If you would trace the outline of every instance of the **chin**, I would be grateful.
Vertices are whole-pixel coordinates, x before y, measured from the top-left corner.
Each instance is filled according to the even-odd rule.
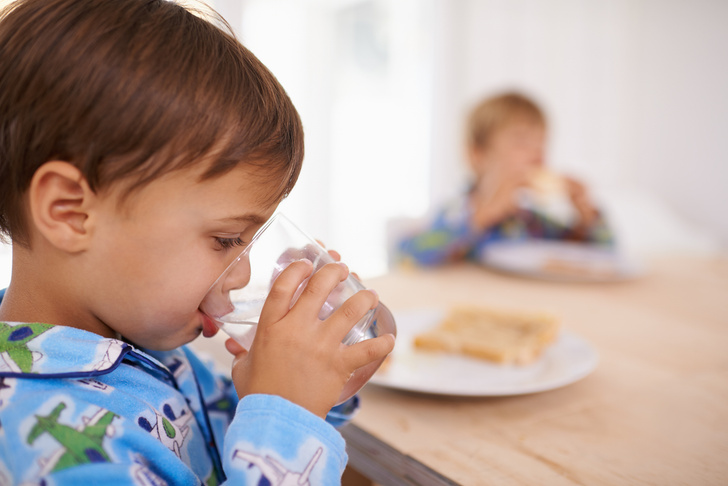
[[[176,335],[161,342],[157,341],[149,342],[147,343],[143,341],[130,341],[134,345],[145,349],[157,351],[169,351],[180,347],[193,341],[201,333],[199,328],[184,335]]]
[[[142,348],[157,351],[169,351],[180,347],[193,341],[199,337],[203,330],[202,314],[198,310],[197,314],[191,317],[184,326],[180,326],[172,327],[167,323],[166,331],[161,334],[146,333],[145,335],[133,336],[128,336],[127,339],[130,343]]]

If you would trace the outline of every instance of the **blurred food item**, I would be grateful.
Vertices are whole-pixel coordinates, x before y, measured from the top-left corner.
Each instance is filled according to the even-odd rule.
[[[527,186],[540,196],[547,197],[566,195],[568,191],[567,183],[564,177],[554,172],[544,168],[541,168],[531,173],[528,180]]]
[[[484,307],[461,305],[451,309],[442,322],[435,328],[415,336],[414,345],[416,349],[456,353],[504,364],[527,364],[537,359],[546,347],[555,341],[560,325],[556,317],[546,313],[530,313],[505,311]]]
[[[530,174],[525,186],[519,194],[519,202],[525,209],[534,210],[545,215],[552,220],[567,227],[574,224],[578,215],[570,197],[568,181],[565,177],[544,168],[539,168]]]

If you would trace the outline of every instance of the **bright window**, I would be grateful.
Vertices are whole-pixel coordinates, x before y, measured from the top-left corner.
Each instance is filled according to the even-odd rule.
[[[299,184],[280,208],[304,229],[340,252],[350,267],[364,277],[386,271],[387,223],[392,218],[420,215],[426,211],[428,203],[430,152],[431,40],[428,35],[429,3],[415,0],[381,1],[249,0],[235,10],[226,11],[227,3],[218,0],[215,5],[234,27],[241,40],[269,67],[286,89],[301,114],[306,135],[306,158]]]

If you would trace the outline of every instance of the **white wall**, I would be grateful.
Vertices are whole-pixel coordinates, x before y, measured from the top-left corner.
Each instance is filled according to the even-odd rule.
[[[343,259],[363,277],[386,271],[386,221],[397,215],[416,215],[425,211],[429,203],[431,63],[430,14],[429,2],[411,0],[247,0],[239,13],[237,1],[218,0],[215,5],[236,29],[239,37],[273,72],[290,95],[302,118],[306,140],[306,157],[299,182],[280,208],[304,229],[342,253]]]

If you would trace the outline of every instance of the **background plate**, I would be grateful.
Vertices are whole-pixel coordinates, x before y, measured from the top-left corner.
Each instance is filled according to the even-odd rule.
[[[636,260],[621,253],[617,250],[595,245],[581,243],[539,240],[527,240],[519,242],[503,242],[490,244],[479,254],[479,261],[486,266],[496,270],[533,278],[573,282],[613,282],[637,278],[644,273],[644,269]]]

